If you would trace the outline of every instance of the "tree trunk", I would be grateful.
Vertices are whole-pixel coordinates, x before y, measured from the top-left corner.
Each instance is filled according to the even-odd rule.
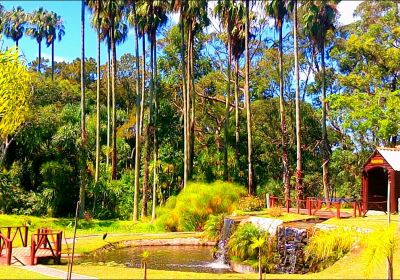
[[[187,132],[188,122],[187,109],[186,78],[186,72],[185,67],[186,69],[185,56],[185,47],[184,24],[184,20],[182,15],[183,13],[183,6],[181,6],[181,12],[180,10],[181,17],[180,22],[181,20],[181,38],[182,42],[181,49],[182,73],[182,84],[183,106],[184,128],[183,132],[184,136],[184,166],[183,183],[183,187],[186,187],[188,180],[188,148],[187,150],[188,144]]]
[[[81,41],[82,45],[81,50],[81,144],[82,154],[80,172],[80,190],[79,195],[80,207],[79,214],[81,218],[83,215],[83,211],[85,208],[85,200],[86,178],[86,133],[85,110],[85,42],[84,44],[85,35],[84,31],[85,27],[85,1],[82,0],[81,5]],[[39,43],[39,66],[40,64],[40,45]],[[39,69],[40,72],[40,66]]]
[[[234,92],[235,96],[235,144],[236,158],[237,164],[239,164],[240,154],[239,145],[240,139],[240,135],[239,114],[239,59],[237,58],[235,62],[235,88]]]
[[[252,135],[251,106],[250,102],[249,81],[250,62],[249,49],[249,23],[250,25],[249,18],[249,0],[245,0],[246,10],[245,33],[245,83],[244,87],[246,104],[247,129],[248,143],[248,191],[249,195],[254,194],[254,181],[253,176],[252,155]]]
[[[194,86],[194,40],[193,33],[191,37],[190,48],[190,63],[191,81],[190,85],[191,85],[191,105],[190,130],[190,137],[189,166],[189,179],[191,179],[193,175],[194,155],[195,125],[195,102],[196,96]]]
[[[141,131],[140,133],[141,115],[140,117],[141,109],[141,104],[140,81],[140,73],[139,50],[139,43],[137,21],[136,9],[135,2],[133,2],[133,8],[135,24],[134,30],[135,32],[135,48],[136,52],[135,56],[136,60],[136,75],[137,75],[135,84],[136,88],[136,120],[135,143],[135,170],[134,193],[133,217],[133,221],[138,221],[138,203],[139,187],[140,165],[140,159],[141,149],[140,145],[141,143],[140,139]]]
[[[100,18],[100,0],[97,0],[97,78],[96,101],[96,145],[95,168],[95,182],[98,182],[99,178],[100,160],[100,53],[101,49],[100,44],[100,27],[101,23]]]
[[[156,194],[158,179],[158,170],[157,166],[158,156],[158,150],[157,127],[157,120],[158,108],[157,85],[157,54],[156,52],[157,48],[156,41],[156,37],[154,34],[154,50],[153,48],[154,53],[153,57],[154,57],[153,65],[154,71],[153,84],[154,84],[153,88],[154,92],[154,104],[153,125],[154,129],[153,140],[153,159],[154,163],[153,170],[153,181],[152,202],[152,221],[154,222],[156,218]]]
[[[322,75],[322,144],[323,162],[322,166],[323,170],[323,184],[325,200],[327,205],[329,206],[329,200],[330,180],[329,169],[330,153],[330,149],[327,135],[326,122],[327,107],[326,96],[326,88],[325,65],[325,57],[324,53],[325,49],[325,44],[326,43],[322,42],[321,49],[321,53]]]
[[[140,121],[140,127],[139,132],[140,130],[140,136],[144,135],[143,134],[143,130],[144,110],[145,92],[146,72],[146,58],[145,39],[145,33],[143,30],[142,39],[142,54],[143,58],[142,73],[142,89],[141,96],[142,104],[141,102]]]
[[[287,144],[287,128],[285,110],[284,86],[283,81],[283,44],[282,31],[282,27],[283,21],[279,25],[279,76],[280,98],[280,107],[281,129],[281,136],[282,152],[283,174],[284,191],[285,195],[285,199],[290,199],[290,179],[288,159]]]
[[[296,93],[295,97],[296,107],[296,149],[297,153],[296,170],[296,181],[297,199],[303,199],[303,187],[302,183],[303,179],[302,160],[301,141],[301,120],[300,101],[300,97],[299,74],[298,49],[298,40],[297,36],[298,32],[298,25],[297,4],[297,0],[295,0],[294,5],[294,21],[293,25],[294,37],[294,51],[295,73],[295,81],[296,89],[295,87]]]
[[[114,31],[113,24],[112,22],[111,33],[111,37],[112,59],[112,180],[116,180],[117,178],[117,150],[116,140],[117,142],[116,135],[116,94],[115,90],[116,70],[116,45],[114,35]]]
[[[186,111],[187,121],[186,125],[187,125],[186,129],[187,137],[186,135],[187,143],[186,141],[187,149],[187,173],[188,171],[187,179],[190,180],[191,176],[191,172],[192,172],[190,163],[191,161],[191,131],[190,127],[191,121],[190,109],[191,97],[193,95],[192,88],[192,81],[190,65],[191,59],[191,51],[190,53],[192,42],[192,38],[193,34],[190,30],[190,25],[188,22],[188,31],[187,42],[188,42],[186,50],[187,54],[186,55],[187,59],[186,64],[186,73],[187,77],[186,82],[187,89],[186,90]]]
[[[38,43],[38,71],[40,74],[41,70],[41,39]]]
[[[52,47],[51,52],[52,52],[51,57],[51,78],[53,82],[54,80],[54,39],[51,44],[51,49]]]
[[[145,150],[144,171],[144,175],[142,187],[142,218],[147,216],[148,188],[149,175],[150,153],[151,153],[150,148],[150,141],[151,131],[153,127],[152,118],[153,112],[153,104],[154,82],[154,55],[153,51],[154,47],[153,39],[151,37],[150,42],[151,47],[150,48],[150,56],[151,74],[150,81],[149,102],[148,121],[144,136],[145,136]]]
[[[111,130],[111,105],[110,94],[111,90],[110,88],[111,64],[111,59],[110,55],[111,49],[109,45],[108,48],[108,52],[107,50],[108,55],[107,70],[107,148],[106,163],[108,168],[110,160],[109,157],[110,142]]]
[[[18,51],[19,48],[19,40],[16,40],[16,47]]]
[[[230,99],[231,91],[231,45],[230,26],[228,26],[228,31],[227,29],[228,37],[228,42],[227,46],[228,50],[228,57],[227,78],[228,78],[226,95],[225,102],[225,115],[224,136],[224,179],[226,182],[229,178],[228,165],[228,142],[229,120]]]

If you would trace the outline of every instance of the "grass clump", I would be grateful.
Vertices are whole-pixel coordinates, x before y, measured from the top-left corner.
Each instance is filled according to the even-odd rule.
[[[218,215],[210,215],[204,226],[204,230],[203,235],[206,239],[216,241],[218,240],[222,230],[224,222],[224,214],[220,214]]]
[[[311,237],[309,242],[305,249],[305,255],[311,271],[317,271],[325,268],[331,265],[348,253],[354,245],[358,238],[359,234],[355,231],[338,228],[333,230],[323,231],[322,230],[318,231]]]
[[[254,196],[247,196],[241,198],[238,205],[239,210],[246,211],[259,211],[263,209],[265,205],[265,201],[261,198]]]
[[[197,182],[189,183],[186,188],[181,191],[178,196],[169,198],[165,206],[158,209],[158,218],[157,223],[162,224],[166,230],[173,231],[200,231],[204,229],[205,223],[210,215],[215,215],[223,213],[231,213],[235,208],[235,203],[247,192],[244,188],[238,185],[226,182],[217,181],[210,184]]]

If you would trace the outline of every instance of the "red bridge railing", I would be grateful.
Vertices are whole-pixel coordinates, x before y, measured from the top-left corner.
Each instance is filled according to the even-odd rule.
[[[51,254],[57,264],[60,264],[61,257],[62,241],[62,231],[55,231],[48,229],[38,229],[37,234],[32,234],[31,241],[31,251],[30,255],[31,259],[31,265],[36,264],[37,258],[41,255],[36,256],[39,250],[46,251],[46,255]]]
[[[4,255],[6,256],[6,263],[7,265],[11,265],[12,249],[12,241],[4,235],[5,234],[0,233],[0,257],[4,256],[3,255],[3,251],[7,251],[6,252]]]
[[[323,205],[324,205],[332,212],[334,217],[340,219],[341,213],[342,204],[351,202],[353,209],[353,217],[357,217],[357,211],[359,216],[363,216],[363,206],[362,201],[358,200],[346,201],[346,199],[341,199],[331,200],[327,202],[325,199],[321,198],[308,197],[305,199],[289,199],[281,198],[274,196],[270,196],[270,207],[279,207],[284,208],[289,213],[291,208],[295,208],[297,213],[301,212],[300,210],[306,209],[306,213],[309,215],[316,215],[319,210],[321,210]]]

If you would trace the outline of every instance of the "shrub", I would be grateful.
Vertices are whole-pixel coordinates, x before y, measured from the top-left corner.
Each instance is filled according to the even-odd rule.
[[[257,239],[267,234],[259,229],[258,227],[251,223],[246,223],[241,225],[237,229],[232,235],[228,243],[229,253],[231,256],[235,256],[238,260],[243,261],[250,259],[257,259],[257,250],[252,247],[252,239]]]
[[[204,226],[204,237],[210,240],[218,240],[219,237],[224,223],[224,217],[223,213],[218,215],[210,215]]]
[[[268,214],[273,217],[278,217],[282,216],[282,208],[278,207],[272,207],[268,209]]]
[[[186,231],[203,230],[205,222],[211,214],[231,213],[234,209],[234,203],[238,201],[241,196],[246,192],[244,188],[231,183],[217,181],[211,184],[203,183],[189,183],[186,188],[182,190],[176,198],[169,199],[166,206],[158,208],[158,223],[162,223],[167,230],[174,231]]]
[[[263,209],[265,204],[264,200],[258,197],[254,196],[247,196],[240,199],[239,202],[238,208],[243,211],[258,211]]]
[[[338,260],[348,253],[356,241],[358,235],[356,231],[347,230],[341,229],[333,229],[335,230],[321,231],[323,230],[318,231],[311,237],[309,242],[305,249],[305,253],[306,259],[310,266],[310,270],[313,271],[319,270],[325,268]]]

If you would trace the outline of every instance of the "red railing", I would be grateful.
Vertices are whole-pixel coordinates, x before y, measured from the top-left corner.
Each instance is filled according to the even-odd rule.
[[[7,238],[11,240],[11,242],[14,242],[15,238],[16,238],[18,233],[23,246],[23,247],[27,247],[28,237],[28,227],[26,226],[16,226],[14,227],[0,227],[0,233],[3,233]],[[22,232],[22,229],[24,229],[24,232]],[[15,230],[14,232],[12,231]]]
[[[39,249],[48,251],[54,259],[57,264],[60,264],[62,244],[62,231],[58,231],[56,232],[52,230],[48,229],[38,229],[37,234],[32,234],[31,243],[31,251],[30,255],[31,259],[31,265],[37,264],[36,263],[37,258],[36,254]]]
[[[5,250],[8,252],[4,255],[6,255],[6,261],[7,265],[11,265],[12,249],[12,241],[7,237],[1,233],[0,234],[0,257],[2,257],[3,256],[3,251]]]
[[[327,202],[325,199],[310,197],[305,198],[307,199],[287,199],[281,198],[274,196],[270,196],[270,207],[279,207],[284,208],[289,213],[291,208],[295,208],[297,213],[302,212],[299,210],[306,210],[307,215],[316,215],[321,209],[324,204],[328,210],[332,212],[332,216],[340,219],[341,215],[341,207],[343,203],[350,203],[341,199]],[[351,202],[353,206],[353,217],[357,217],[357,210],[360,217],[363,213],[363,206],[362,201],[355,200]]]

